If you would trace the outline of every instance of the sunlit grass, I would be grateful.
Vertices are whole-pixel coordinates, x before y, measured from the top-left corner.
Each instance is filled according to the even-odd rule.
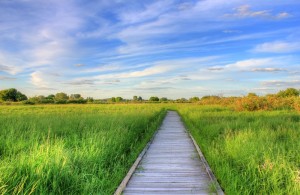
[[[164,115],[165,111],[159,106],[154,107],[150,105],[81,105],[54,106],[5,106],[0,107],[0,194],[79,194],[112,194],[121,181],[139,153],[152,136],[154,132],[158,127]]]
[[[227,108],[215,107],[201,107],[192,105],[179,106],[179,110],[192,134],[195,138],[222,186],[226,194],[299,194],[300,190],[300,157],[299,153],[300,149],[300,116],[297,112],[288,111],[234,112]]]
[[[37,106],[0,106],[0,194],[112,194],[119,184],[140,152],[158,127],[165,113],[165,108],[178,110],[187,126],[198,143],[205,156],[226,194],[298,194],[300,190],[300,129],[300,114],[291,110],[247,112],[236,112],[231,109],[218,106],[204,106],[192,104],[151,104],[129,105],[123,104],[121,105],[59,105]]]

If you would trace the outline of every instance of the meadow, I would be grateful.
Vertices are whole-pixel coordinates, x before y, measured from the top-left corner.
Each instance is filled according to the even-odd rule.
[[[53,105],[45,106],[0,106],[0,194],[112,194],[123,178],[139,154],[160,124],[165,114],[163,107],[148,105],[68,105],[58,106]]]
[[[300,149],[300,117],[299,113],[290,110],[268,111],[244,112],[236,112],[231,109],[218,106],[200,106],[196,105],[182,106],[177,107],[187,127],[197,142],[205,156],[226,194],[292,194],[299,194],[300,190],[300,157],[299,153]]]
[[[196,140],[226,194],[298,194],[300,190],[300,135],[300,114],[294,110],[254,111],[237,111],[232,107],[198,105],[200,104],[128,104],[86,105],[66,105],[0,106],[0,194],[112,194],[122,180],[140,152],[156,131],[165,115],[167,109],[177,110],[180,114],[188,129]]]

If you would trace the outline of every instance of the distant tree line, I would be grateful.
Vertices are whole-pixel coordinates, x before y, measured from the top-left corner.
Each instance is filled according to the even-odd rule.
[[[195,103],[205,105],[211,105],[234,106],[238,110],[246,110],[250,111],[259,110],[263,110],[283,108],[295,108],[300,110],[300,102],[299,98],[300,92],[298,89],[293,88],[289,88],[282,90],[275,94],[268,94],[264,96],[259,96],[254,93],[248,93],[248,95],[243,97],[222,97],[214,95],[205,96],[201,97],[192,97],[188,99],[184,98],[181,98],[173,100],[166,97],[151,96],[147,101],[140,96],[134,95],[132,99],[125,99],[119,96],[105,99],[95,99],[91,97],[84,98],[79,94],[72,94],[68,95],[62,92],[46,96],[42,95],[30,97],[29,98],[24,94],[16,89],[12,88],[10,89],[0,90],[0,103],[3,102],[11,103],[12,102],[20,102],[24,104],[81,104],[92,103],[96,104],[109,103],[176,103]]]

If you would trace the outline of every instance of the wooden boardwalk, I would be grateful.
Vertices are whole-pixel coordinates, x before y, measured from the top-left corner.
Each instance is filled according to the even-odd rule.
[[[169,111],[161,126],[148,149],[143,156],[122,193],[125,195],[160,194],[218,194],[214,190],[213,183],[214,183],[206,170],[206,163],[201,160],[192,140],[186,130],[177,113],[173,111]]]

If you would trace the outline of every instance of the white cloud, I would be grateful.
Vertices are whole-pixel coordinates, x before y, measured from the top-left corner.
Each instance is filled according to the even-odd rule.
[[[40,89],[45,89],[50,88],[48,89],[55,87],[59,87],[61,86],[57,86],[61,83],[59,80],[60,75],[54,73],[48,72],[46,70],[44,71],[35,71],[30,74],[31,78],[30,77],[30,82],[35,86]]]
[[[126,11],[121,13],[120,16],[121,22],[122,20],[123,25],[128,24],[140,23],[143,22],[151,20],[156,19],[161,15],[166,13],[168,10],[172,8],[173,2],[170,0],[160,0],[149,5],[145,5],[147,6],[142,10],[134,11],[130,12]]]
[[[15,75],[21,72],[22,71],[22,67],[20,67],[22,63],[22,60],[20,60],[14,55],[5,52],[0,50],[0,72],[5,72],[12,75]]]
[[[211,67],[207,68],[208,70],[213,71],[219,71],[224,70],[224,67],[216,66]]]
[[[277,14],[276,18],[281,19],[287,18],[292,16],[290,15],[292,14],[290,14],[286,12],[282,12],[278,14]]]
[[[87,65],[84,64],[76,64],[73,66],[78,67],[82,67]]]
[[[9,77],[0,75],[0,80],[15,80],[17,79],[13,77]]]
[[[269,80],[271,81],[266,81],[262,82],[263,87],[264,86],[275,87],[279,87],[284,88],[293,87],[300,88],[300,80]]]
[[[38,87],[46,87],[48,85],[44,79],[44,75],[41,72],[37,71],[32,73],[31,74],[31,80],[32,84]]]
[[[277,68],[255,68],[250,71],[255,72],[278,72],[287,71],[285,69]]]
[[[1,27],[0,32],[4,31],[4,34],[9,36],[0,36],[0,41],[4,41],[8,44],[15,45],[16,49],[13,51],[7,51],[5,55],[5,62],[2,62],[0,55],[0,63],[13,67],[18,67],[18,70],[14,72],[14,74],[34,69],[43,65],[58,66],[63,66],[63,60],[71,56],[75,56],[74,50],[76,50],[75,40],[70,35],[70,33],[76,30],[81,26],[82,22],[79,11],[75,5],[71,2],[54,0],[55,1],[32,2],[19,2],[18,6],[20,10],[24,7],[24,11],[16,11],[17,7],[8,6],[1,9],[3,18],[10,18],[1,23]],[[18,58],[20,62],[14,60]],[[18,14],[10,14],[13,12]]]
[[[278,19],[283,19],[291,16],[289,13],[285,12],[281,12],[277,14],[272,14],[271,10],[261,10],[255,11],[251,10],[251,6],[246,4],[244,5],[242,5],[234,9],[235,11],[234,13],[226,14],[225,15],[225,16],[230,17],[247,18],[256,17],[260,17]]]
[[[228,70],[249,70],[253,68],[265,66],[270,66],[274,65],[274,59],[272,58],[263,58],[259,59],[249,59],[235,62],[235,63],[225,65],[225,68]],[[278,64],[278,63],[279,62],[275,63]]]
[[[268,42],[257,45],[252,51],[257,52],[274,53],[287,53],[291,52],[298,51],[300,50],[300,42],[291,42],[279,41],[275,41],[273,42]]]
[[[237,30],[224,30],[221,32],[226,33],[241,33],[243,31]]]
[[[168,66],[155,66],[147,68],[143,70],[138,71],[134,71],[125,73],[109,74],[103,75],[98,76],[98,78],[102,79],[107,78],[115,78],[119,79],[124,78],[132,78],[143,77],[160,74],[165,73],[175,68],[170,65],[166,65]]]

